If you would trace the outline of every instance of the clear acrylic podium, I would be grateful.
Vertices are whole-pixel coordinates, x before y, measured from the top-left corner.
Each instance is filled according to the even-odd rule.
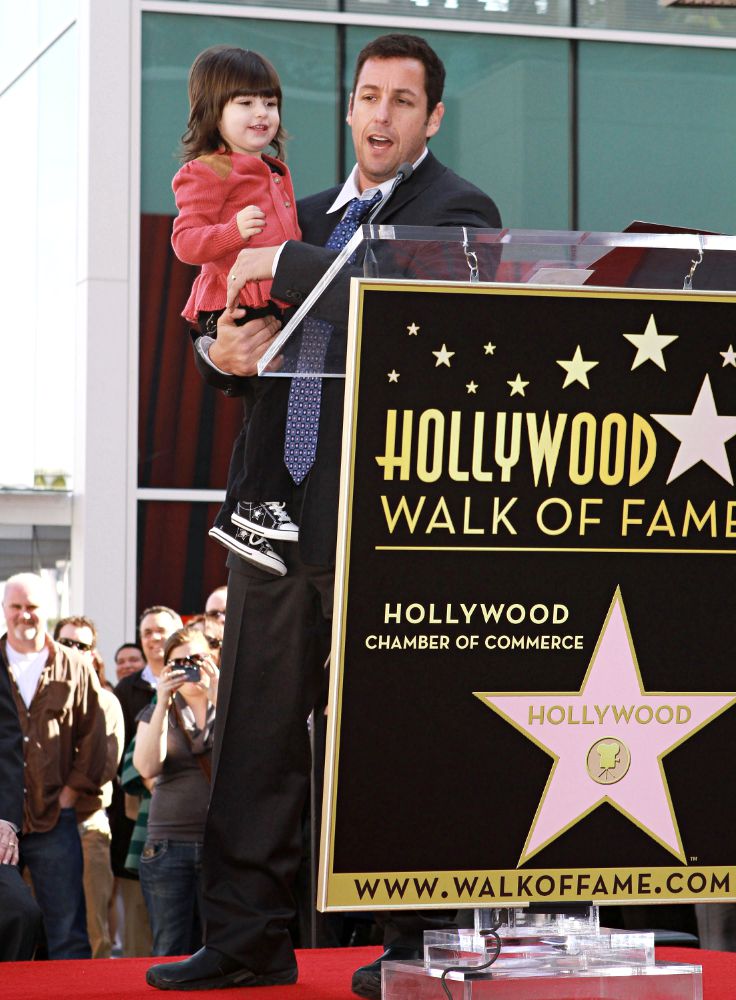
[[[636,224],[647,230],[626,233],[413,227],[377,225],[360,227],[340,254],[325,250],[325,273],[287,323],[259,365],[260,375],[291,377],[343,377],[345,373],[345,331],[350,299],[350,279],[363,277],[393,281],[524,284],[539,287],[602,287],[687,290],[695,292],[726,292],[736,290],[736,237],[677,232],[661,232],[647,224]],[[317,370],[304,364],[298,355],[302,323],[309,317],[324,319],[335,325],[323,363]],[[277,371],[266,371],[276,357],[282,358]]]
[[[557,912],[551,903],[548,913],[518,908],[476,910],[474,928],[465,930],[425,932],[424,957],[421,961],[384,963],[382,975],[382,1000],[434,1000],[443,996],[458,1000],[603,1000],[703,1000],[701,967],[694,964],[654,962],[654,932],[605,929],[598,925],[598,906],[584,906],[575,911]]]
[[[344,378],[348,305],[353,323],[357,322],[354,277],[400,282],[526,285],[555,288],[620,288],[690,290],[694,293],[729,292],[736,288],[736,237],[654,231],[618,233],[406,227],[362,226],[342,252],[325,256],[325,273],[289,321],[258,368],[262,374],[271,376]],[[581,904],[572,910],[550,901],[548,908],[475,909],[473,928],[426,933],[422,960],[383,963],[382,1000],[435,1000],[444,996],[460,1000],[702,1000],[701,968],[697,965],[655,962],[653,931],[622,931],[599,927],[598,906]],[[299,355],[302,325],[311,317],[334,324],[323,363],[317,368],[302,364]],[[278,358],[279,370],[265,370]]]

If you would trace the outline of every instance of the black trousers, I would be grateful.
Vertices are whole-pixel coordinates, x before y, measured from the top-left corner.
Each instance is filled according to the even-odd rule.
[[[288,496],[293,488],[293,482],[282,460],[284,446],[290,379],[281,377],[254,378],[250,382],[250,391],[243,399],[244,413],[243,422],[233,445],[229,467],[226,498],[218,516],[228,520],[239,500],[282,500]],[[217,321],[221,311],[199,313],[200,333],[217,337]],[[281,313],[275,305],[260,309],[248,309],[245,315],[236,321],[239,326],[258,317],[274,315],[281,319]]]
[[[42,919],[41,912],[16,866],[0,865],[0,961],[24,961],[31,960],[42,933]]]
[[[292,889],[302,856],[301,819],[309,787],[311,765],[307,721],[324,679],[323,663],[308,654],[317,636],[322,636],[332,613],[333,569],[306,567],[300,562],[297,544],[280,546],[288,567],[288,575],[280,578],[259,571],[241,560],[229,559],[228,606],[221,662],[211,795],[204,841],[203,900],[205,943],[260,974],[294,968],[295,961],[288,926],[296,913]]]
[[[280,578],[259,571],[236,557],[229,557],[228,600],[218,697],[211,795],[204,841],[203,876],[204,942],[257,973],[282,971],[295,965],[289,926],[296,912],[292,889],[302,858],[302,815],[309,789],[311,766],[307,719],[324,684],[323,656],[312,656],[314,647],[324,646],[332,614],[334,568],[303,565],[296,544],[283,544],[279,548],[287,563],[288,575]],[[422,948],[423,931],[453,925],[452,911],[403,911],[377,913],[385,943]]]

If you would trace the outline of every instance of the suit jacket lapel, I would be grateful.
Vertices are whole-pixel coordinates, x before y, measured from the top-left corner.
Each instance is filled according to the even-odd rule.
[[[438,162],[429,151],[426,157],[409,179],[398,186],[385,206],[385,212],[380,209],[374,221],[378,223],[388,222],[410,202],[420,195],[445,172],[446,168]]]
[[[388,222],[393,218],[409,203],[420,195],[447,170],[429,151],[424,160],[408,180],[397,187],[390,200],[378,212],[374,221],[378,223]],[[305,241],[317,245],[324,245],[340,219],[342,212],[327,213],[328,209],[337,196],[341,188],[337,186],[309,199],[308,217],[299,219],[305,234]]]

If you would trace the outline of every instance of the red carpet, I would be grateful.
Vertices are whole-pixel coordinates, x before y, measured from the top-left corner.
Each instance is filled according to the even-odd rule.
[[[85,1000],[148,998],[207,996],[232,999],[243,994],[230,990],[221,990],[200,994],[176,992],[160,993],[145,985],[145,971],[156,959],[114,959],[112,960],[22,963],[0,965],[0,1000],[56,1000],[62,998]],[[305,950],[298,953],[300,976],[298,985],[280,988],[256,988],[247,990],[247,1000],[356,1000],[350,989],[352,972],[359,966],[373,960],[380,952],[379,947]],[[657,949],[658,960],[686,962],[703,966],[703,1000],[734,1000],[736,996],[736,954],[672,948]]]
[[[228,998],[232,1000],[244,993],[232,989],[194,993],[175,991],[159,992],[145,983],[145,970],[162,959],[110,959],[112,960],[15,963],[0,965],[0,1000],[56,1000],[61,997],[70,1000],[130,1000],[134,998],[199,997]],[[352,974],[356,968],[371,961],[379,955],[382,949],[376,947],[302,950],[298,952],[299,981],[296,985],[285,987],[253,988],[247,990],[247,1000],[356,1000],[350,988]]]

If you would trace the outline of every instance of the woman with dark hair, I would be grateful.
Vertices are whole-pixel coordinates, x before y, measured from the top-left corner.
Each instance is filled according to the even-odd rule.
[[[133,763],[144,780],[154,779],[148,822],[147,839],[140,858],[139,876],[153,932],[153,954],[157,956],[188,954],[201,947],[200,907],[199,903],[202,845],[208,800],[218,675],[207,640],[201,631],[187,627],[174,632],[167,641],[164,653],[164,666],[159,678],[156,700],[139,713]]]

